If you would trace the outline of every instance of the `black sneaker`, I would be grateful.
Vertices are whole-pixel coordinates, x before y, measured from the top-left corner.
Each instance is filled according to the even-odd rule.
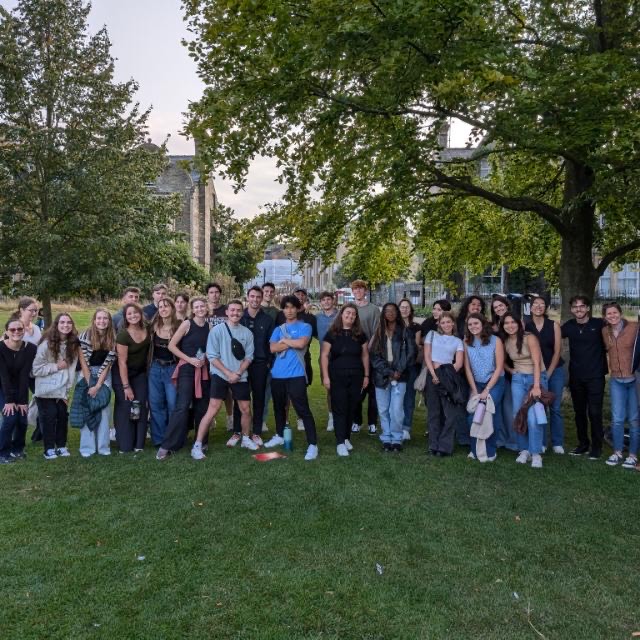
[[[15,462],[14,458],[13,458],[10,456],[0,456],[0,465],[5,464],[10,464]]]
[[[391,452],[392,450],[392,445],[389,443],[385,443],[387,442],[383,443],[383,451],[386,452]]]
[[[592,449],[589,454],[588,458],[591,460],[598,460],[601,458],[602,452],[599,450]]]
[[[392,445],[392,450],[395,452],[402,452],[403,448],[402,444],[399,444],[397,443]]]
[[[588,454],[590,450],[588,445],[579,445],[578,446],[568,452],[570,456],[571,455],[574,456],[578,456]]]

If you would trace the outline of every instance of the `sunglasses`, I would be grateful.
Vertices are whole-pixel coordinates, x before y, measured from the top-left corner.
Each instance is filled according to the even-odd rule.
[[[11,333],[22,333],[24,332],[24,328],[10,328],[6,330]]]

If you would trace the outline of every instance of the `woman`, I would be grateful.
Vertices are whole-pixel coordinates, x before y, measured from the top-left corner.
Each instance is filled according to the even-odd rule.
[[[459,418],[460,410],[452,400],[450,395],[443,394],[439,388],[441,381],[438,374],[440,369],[446,366],[454,369],[456,374],[462,369],[464,361],[464,347],[462,342],[455,334],[456,324],[452,314],[446,311],[441,314],[437,331],[430,331],[425,338],[424,345],[424,359],[428,372],[425,391],[428,414],[429,449],[432,454],[438,456],[450,456],[453,452],[456,423]]]
[[[409,334],[401,319],[398,306],[394,303],[386,303],[383,307],[379,324],[370,342],[371,361],[373,369],[376,398],[382,431],[381,438],[384,451],[402,451],[403,431],[403,406],[406,384],[409,374],[408,369],[415,362],[416,354],[415,340]]]
[[[143,451],[147,428],[148,417],[147,400],[148,396],[147,375],[147,365],[151,341],[149,332],[145,325],[141,307],[135,303],[127,303],[123,309],[123,328],[117,333],[116,344],[118,366],[113,373],[113,386],[116,398],[114,417],[116,432],[116,439],[121,453],[134,451],[135,453]]]
[[[541,397],[541,389],[547,389],[547,377],[538,340],[534,335],[525,332],[521,322],[512,312],[506,312],[500,322],[500,336],[504,343],[506,355],[511,359],[505,365],[505,370],[512,375],[512,408],[514,416],[530,396],[535,399]],[[531,459],[531,468],[542,468],[542,460],[543,436],[544,426],[537,423],[533,406],[528,409],[527,417],[528,427],[527,434],[517,434],[518,447],[520,452],[516,460],[518,464],[525,464]]]
[[[24,335],[23,340],[28,343],[38,346],[42,336],[41,328],[34,322],[37,320],[39,310],[35,299],[28,297],[21,297],[18,304],[17,316],[23,324],[24,328]]]
[[[632,469],[636,467],[640,432],[637,386],[632,364],[635,344],[638,333],[638,323],[623,319],[620,305],[614,302],[603,305],[603,316],[605,323],[602,334],[609,361],[609,390],[611,402],[613,453],[606,461],[607,466],[615,466],[622,463],[623,468]],[[624,459],[622,454],[624,439],[624,421],[628,420],[630,437],[628,457]]]
[[[99,390],[104,386],[112,389],[112,377],[111,370],[116,358],[116,339],[111,314],[105,308],[98,308],[93,314],[89,328],[79,335],[82,357],[81,363],[82,369],[78,376],[78,380],[83,376],[89,386],[87,394],[95,398]],[[80,456],[87,458],[96,453],[105,456],[110,455],[110,439],[109,435],[110,407],[109,404],[102,409],[98,428],[92,431],[86,424],[80,430]]]
[[[169,342],[181,324],[176,317],[176,307],[174,301],[169,297],[165,297],[158,302],[158,310],[151,323],[151,359],[148,378],[148,394],[151,422],[151,442],[156,447],[161,446],[170,416],[175,409],[176,397],[176,388],[172,380],[176,365],[176,358],[169,349]]]
[[[44,456],[47,460],[70,456],[67,446],[68,414],[68,397],[74,383],[76,367],[81,354],[77,331],[70,315],[63,313],[57,315],[52,324],[43,335],[35,356],[32,367],[32,374],[35,379],[35,395],[37,402],[40,426],[44,444]]]
[[[432,315],[423,322],[421,326],[421,349],[423,346],[424,337],[432,330],[436,331],[439,319],[443,311],[452,311],[451,303],[445,299],[439,299],[434,302],[432,306]]]
[[[157,460],[164,460],[170,453],[178,450],[184,445],[189,426],[195,420],[197,426],[207,411],[209,403],[209,374],[205,355],[210,326],[207,321],[207,301],[202,297],[193,297],[190,302],[192,318],[182,322],[168,344],[169,351],[179,360],[174,376],[177,391],[175,408],[170,416],[165,435],[156,456]],[[193,419],[191,419],[189,409],[193,403]]]
[[[492,333],[490,325],[482,315],[474,313],[467,316],[467,328],[464,344],[464,362],[465,374],[471,390],[471,396],[479,396],[480,401],[485,401],[490,394],[496,409],[494,416],[492,435],[486,439],[486,451],[489,461],[495,461],[497,449],[497,435],[499,428],[500,414],[499,410],[504,392],[504,348],[502,342]],[[477,439],[472,437],[469,458],[477,458],[476,449]],[[473,416],[469,415],[470,425]]]
[[[10,463],[26,457],[24,452],[27,427],[27,414],[29,399],[29,385],[31,369],[36,353],[36,346],[24,340],[24,323],[18,319],[10,319],[5,325],[5,333],[6,337],[0,344],[0,402],[2,414],[0,421],[0,464]]]
[[[357,307],[352,303],[346,303],[339,312],[325,335],[321,348],[321,364],[323,384],[330,394],[338,456],[348,456],[353,447],[350,440],[351,428],[362,392],[369,385],[369,358],[367,342],[360,325]]]
[[[181,322],[188,318],[189,294],[182,292],[176,295],[175,300],[176,318]]]
[[[410,440],[414,413],[416,392],[414,388],[414,383],[420,372],[422,362],[421,335],[421,327],[418,323],[414,322],[414,307],[409,299],[403,298],[398,305],[403,323],[406,328],[409,335],[412,336],[416,344],[416,359],[414,363],[408,367],[408,375],[403,407],[404,411],[403,428],[403,440]]]
[[[543,360],[547,374],[547,382],[549,390],[555,394],[555,398],[550,407],[550,429],[553,452],[557,454],[564,454],[564,424],[561,410],[562,398],[566,378],[561,355],[562,345],[561,329],[559,323],[548,318],[546,300],[540,296],[534,296],[531,301],[531,310],[532,318],[526,325],[525,330],[536,336],[539,342]],[[544,432],[543,446],[546,447],[547,439],[546,428]]]
[[[492,297],[491,308],[491,321],[492,329],[497,336],[499,329],[499,323],[504,314],[512,310],[509,300],[505,297],[495,293]]]
[[[457,334],[460,339],[464,338],[466,327],[466,317],[472,313],[478,313],[484,316],[485,314],[485,302],[479,295],[471,295],[464,299],[460,308],[457,319]]]

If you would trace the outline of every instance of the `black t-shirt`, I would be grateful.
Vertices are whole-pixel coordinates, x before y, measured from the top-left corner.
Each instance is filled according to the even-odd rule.
[[[555,322],[548,318],[544,318],[542,330],[538,331],[536,324],[533,320],[528,321],[525,326],[525,331],[533,334],[538,338],[542,354],[543,362],[548,372],[555,349]],[[560,367],[565,363],[561,357],[557,366]]]
[[[562,325],[562,338],[568,338],[570,354],[569,369],[570,377],[574,379],[586,380],[605,376],[608,370],[606,358],[606,352],[602,336],[603,319],[590,318],[587,323],[580,324],[574,319],[569,320]]]
[[[335,335],[329,330],[325,336],[324,341],[330,344],[331,348],[329,354],[329,369],[330,373],[340,370],[355,370],[364,372],[362,361],[362,346],[366,341],[364,334],[354,338],[351,331],[344,330],[339,334]]]
[[[437,323],[435,319],[432,315],[426,319],[422,324],[420,328],[422,340],[423,341],[427,334],[431,331],[437,331]]]
[[[109,353],[109,350],[95,349],[97,350],[93,350],[88,363],[89,366],[102,366],[107,357]]]
[[[209,329],[213,329],[213,327],[226,321],[226,305],[222,305],[214,310],[212,314],[206,317],[206,321],[209,325]]]

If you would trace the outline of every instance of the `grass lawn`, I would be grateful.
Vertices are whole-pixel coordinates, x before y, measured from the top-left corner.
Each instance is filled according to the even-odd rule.
[[[0,466],[1,506],[0,533],[1,583],[0,638],[217,638],[352,638],[356,639],[489,638],[628,638],[640,628],[639,540],[637,521],[640,474],[583,459],[545,455],[545,467],[540,471],[514,464],[514,454],[500,454],[496,464],[468,462],[462,449],[451,459],[433,459],[425,456],[424,411],[417,411],[413,440],[402,454],[381,454],[378,440],[363,433],[353,436],[354,452],[348,459],[336,458],[333,434],[326,433],[323,391],[316,380],[312,388],[312,404],[320,429],[320,458],[305,464],[303,434],[294,432],[295,449],[291,458],[258,464],[246,450],[224,448],[225,430],[216,429],[207,460],[192,462],[186,450],[160,464],[149,447],[143,454],[84,460],[77,455],[78,433],[70,429],[71,458],[44,461],[40,445],[29,445],[27,462]],[[73,313],[82,329],[90,314]],[[574,430],[567,406],[568,434],[572,442]]]

